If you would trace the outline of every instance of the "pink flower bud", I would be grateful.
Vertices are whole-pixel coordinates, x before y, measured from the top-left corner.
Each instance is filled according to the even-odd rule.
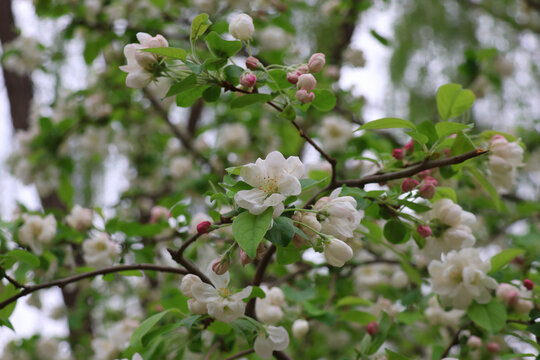
[[[405,178],[402,183],[401,188],[403,192],[408,192],[412,190],[419,185],[419,181],[415,179],[411,178]]]
[[[153,206],[150,212],[150,220],[148,220],[152,223],[163,221],[167,219],[171,216],[169,210],[166,208],[162,206]]]
[[[299,102],[303,104],[314,102],[313,101],[316,95],[312,92],[307,92],[307,91],[303,89],[296,91],[296,97]]]
[[[200,234],[204,234],[209,232],[211,225],[212,224],[208,221],[206,221],[199,223],[197,226],[197,233]]]
[[[504,295],[504,302],[509,306],[516,306],[519,301],[519,294],[517,290],[513,290],[506,292]]]
[[[435,186],[439,185],[438,184],[438,181],[434,178],[433,177],[428,175],[424,177],[423,182],[427,184],[428,183],[430,183],[434,185]]]
[[[499,135],[494,135],[490,140],[490,142],[498,141],[502,141],[507,142],[506,138],[502,135],[501,135],[497,134]]]
[[[402,160],[404,157],[404,153],[403,149],[399,148],[397,148],[393,150],[392,155],[396,160]]]
[[[373,321],[366,325],[366,329],[369,335],[370,334],[372,336],[378,333],[379,330],[379,326],[377,322]]]
[[[527,278],[523,280],[523,284],[526,289],[529,290],[533,290],[534,286],[534,285],[533,281]]]
[[[255,74],[250,72],[244,72],[240,77],[239,81],[241,85],[246,86],[244,87],[250,88],[254,86],[256,84],[257,78]]]
[[[426,199],[430,199],[434,197],[436,191],[436,187],[433,183],[429,182],[428,183],[424,183],[420,186],[419,191],[420,196]]]
[[[312,90],[316,87],[317,82],[315,78],[312,74],[303,74],[298,77],[297,87],[304,90],[308,91],[308,92]]]
[[[444,149],[442,149],[442,150],[446,157],[450,157],[451,156],[451,152],[450,149],[446,148]]]
[[[249,56],[246,60],[246,67],[251,70],[255,70],[259,68],[260,67],[260,63],[258,59],[252,56]]]
[[[477,336],[473,335],[471,336],[470,336],[467,342],[467,345],[473,349],[477,349],[481,347],[482,345],[482,339]]]
[[[500,350],[500,346],[498,343],[494,342],[489,342],[486,346],[486,350],[490,353],[498,353]]]
[[[230,264],[231,263],[227,260],[222,261],[221,257],[219,257],[213,262],[212,267],[212,271],[218,275],[222,275],[228,271]]]
[[[298,79],[301,74],[299,71],[295,70],[287,73],[287,81],[292,84],[297,84],[298,80]]]
[[[242,266],[244,266],[252,262],[253,261],[247,254],[243,249],[240,249],[240,259]]]
[[[417,175],[420,179],[424,179],[425,177],[430,175],[431,171],[432,170],[429,169],[422,171],[417,174]]]
[[[417,232],[424,238],[426,238],[432,235],[432,230],[429,226],[425,225],[421,225],[417,227]]]
[[[309,73],[309,69],[308,65],[304,64],[300,65],[297,69],[301,74],[305,74]]]
[[[309,71],[312,73],[316,73],[320,72],[323,68],[325,64],[325,54],[321,53],[316,53],[311,56],[309,61],[308,64]]]
[[[411,140],[409,142],[404,145],[404,148],[407,153],[409,153],[409,154],[414,152],[414,142],[415,141]]]

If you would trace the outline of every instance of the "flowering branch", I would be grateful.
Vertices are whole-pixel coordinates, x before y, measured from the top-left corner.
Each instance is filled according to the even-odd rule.
[[[27,286],[20,284],[19,288],[24,289],[17,294],[1,302],[0,303],[0,309],[2,309],[20,298],[39,290],[57,286],[61,288],[71,283],[96,276],[130,270],[138,270],[153,271],[173,273],[185,275],[189,272],[183,269],[158,265],[152,264],[133,264],[131,265],[121,265],[108,267],[60,279],[36,285]]]

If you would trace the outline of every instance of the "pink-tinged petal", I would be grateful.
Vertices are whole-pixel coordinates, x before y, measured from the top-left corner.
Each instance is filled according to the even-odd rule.
[[[148,44],[148,43],[152,38],[152,36],[150,34],[142,32],[138,32],[136,35],[137,39],[141,45],[142,45],[145,47],[149,47]]]
[[[129,44],[124,47],[124,54],[127,60],[127,64],[128,66],[132,65],[136,65],[138,66],[136,61],[135,56],[137,50],[143,48],[140,44],[139,44],[131,43],[133,44]]]

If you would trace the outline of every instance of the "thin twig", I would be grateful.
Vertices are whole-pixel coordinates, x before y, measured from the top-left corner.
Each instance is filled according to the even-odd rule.
[[[21,289],[25,289],[28,288],[24,285],[20,283],[13,278],[11,277],[4,271],[3,277],[5,278],[12,284],[17,288]]]
[[[459,340],[459,336],[462,331],[469,327],[472,323],[472,321],[469,321],[463,325],[457,330],[452,339],[442,354],[440,358],[442,359],[446,357],[454,345],[458,344]]]
[[[246,355],[250,354],[254,352],[254,349],[249,349],[240,352],[232,356],[225,359],[226,360],[232,360],[240,358]]]
[[[130,270],[138,270],[155,271],[182,274],[184,275],[188,273],[185,269],[164,266],[152,264],[134,264],[130,265],[120,265],[108,267],[80,274],[75,275],[61,279],[59,279],[44,283],[25,287],[21,292],[5,300],[0,303],[0,309],[2,309],[11,303],[16,301],[18,299],[36,291],[43,289],[57,286],[61,288],[71,283],[79,281],[84,279],[107,274]]]

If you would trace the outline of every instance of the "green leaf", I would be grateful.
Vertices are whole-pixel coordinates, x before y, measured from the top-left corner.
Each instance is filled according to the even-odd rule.
[[[132,334],[130,342],[130,346],[137,347],[143,347],[142,340],[143,336],[147,334],[166,314],[172,311],[179,312],[178,310],[174,309],[169,309],[162,312],[156,314],[148,318],[142,322]]]
[[[281,216],[273,220],[274,224],[272,228],[267,232],[266,237],[269,241],[280,247],[284,247],[288,246],[296,232],[297,228],[293,224],[292,219],[285,217]]]
[[[389,46],[389,40],[385,37],[381,35],[377,32],[375,30],[371,29],[370,32],[371,35],[384,46]]]
[[[269,206],[261,215],[254,215],[247,211],[240,214],[233,219],[232,229],[234,237],[237,242],[250,258],[254,259],[256,256],[256,251],[259,244],[268,230],[272,221],[273,212],[273,208]]]
[[[457,134],[456,138],[450,150],[452,156],[456,156],[476,149],[475,145],[473,144],[471,140],[466,134],[461,131],[458,131]]]
[[[220,35],[215,32],[211,32],[205,39],[208,47],[214,55],[218,57],[229,58],[235,55],[242,47],[242,43],[239,41],[230,41],[223,39]]]
[[[68,174],[62,174],[60,178],[60,185],[58,188],[58,195],[63,203],[67,205],[70,209],[72,207],[73,203],[73,197],[75,192],[72,181],[71,180]]]
[[[384,129],[393,128],[406,128],[415,129],[415,125],[407,120],[396,118],[383,118],[371,121],[363,125],[355,131],[362,130]]]
[[[428,137],[428,138],[431,143],[435,143],[438,139],[438,136],[434,125],[431,121],[427,120],[426,120],[422,122],[417,126],[417,130],[422,134]]]
[[[215,320],[206,328],[206,330],[219,335],[225,335],[229,333],[232,329],[232,327],[227,323]]]
[[[437,187],[435,195],[433,199],[431,200],[434,201],[443,198],[448,198],[457,203],[457,196],[453,188],[448,187],[444,187],[440,186],[442,187]]]
[[[489,194],[498,212],[500,212],[503,206],[502,202],[496,189],[486,177],[482,173],[472,166],[466,167],[469,171],[480,184]]]
[[[423,144],[427,144],[430,139],[425,135],[415,130],[411,130],[406,132],[411,138],[415,140],[419,143]]]
[[[333,92],[325,89],[321,90],[315,89],[313,91],[315,95],[314,102],[313,100],[312,105],[318,110],[323,112],[327,112],[331,110],[335,107],[336,103],[336,98]]]
[[[14,285],[10,283],[10,284],[6,285],[2,292],[0,294],[0,302],[1,302],[17,294],[19,291]],[[14,310],[17,303],[18,302],[14,301],[2,309],[0,309],[0,319],[8,319]]]
[[[461,85],[457,84],[447,84],[440,87],[436,96],[437,106],[440,117],[444,120],[448,120],[449,118],[456,117],[464,113],[470,109],[475,100],[474,93],[470,90],[463,90]]]
[[[428,206],[424,205],[420,203],[417,203],[403,199],[398,199],[398,204],[401,205],[405,206],[413,210],[418,213],[426,212],[432,209]]]
[[[278,246],[276,253],[276,260],[278,264],[282,265],[286,265],[294,263],[301,260],[301,255],[299,251],[295,247],[291,241],[287,247]]]
[[[199,37],[203,35],[212,23],[209,19],[209,15],[205,13],[202,13],[197,16],[196,16],[192,22],[191,27],[190,41],[193,42]]]
[[[279,69],[273,69],[268,71],[268,76],[275,81],[271,81],[271,80],[267,82],[267,86],[274,91],[278,91],[278,90],[290,87],[291,85],[287,80],[287,75],[286,71]]]
[[[488,304],[479,304],[475,301],[466,310],[468,316],[475,324],[493,333],[499,332],[505,325],[507,317],[506,307],[499,303],[497,299],[492,299]]]
[[[293,106],[291,105],[287,105],[283,111],[281,112],[279,116],[284,118],[288,120],[295,120],[296,118],[296,112]]]
[[[390,243],[395,244],[399,244],[404,243],[409,240],[410,236],[410,228],[402,222],[398,220],[392,219],[387,222],[384,227],[383,233],[385,237]]]
[[[490,261],[491,263],[491,268],[490,273],[493,273],[499,270],[513,259],[519,255],[523,254],[526,251],[523,249],[505,249],[492,257]]]
[[[444,122],[440,122],[436,124],[435,125],[436,131],[439,138],[443,138],[452,134],[457,133],[457,132],[465,129],[470,128],[470,126],[465,124],[453,122],[449,122],[445,121]]]
[[[340,320],[348,322],[353,322],[358,323],[364,325],[366,325],[371,322],[377,320],[377,317],[367,312],[356,310],[350,310],[348,311],[344,311],[339,314]]]
[[[246,94],[234,98],[231,102],[231,107],[234,108],[239,108],[247,106],[252,104],[259,103],[264,103],[268,101],[272,100],[272,96],[268,94]]]
[[[238,66],[234,65],[230,65],[226,67],[225,66],[224,71],[225,79],[233,84],[238,84],[239,80],[239,78],[242,74],[244,71],[244,69]]]
[[[379,330],[377,334],[372,338],[372,342],[367,353],[372,354],[376,352],[384,342],[386,339],[391,326],[391,322],[389,317],[386,312],[383,312],[381,317],[378,323],[379,325]]]
[[[6,255],[9,257],[13,258],[18,261],[23,262],[29,265],[33,268],[39,267],[40,263],[40,259],[35,255],[27,251],[18,249],[17,249],[9,251]]]
[[[181,93],[194,87],[197,86],[197,78],[195,74],[192,74],[182,80],[178,83],[172,85],[169,90],[165,97],[167,97]]]
[[[387,348],[385,349],[386,353],[386,356],[388,360],[409,360],[411,359],[407,357],[392,351]]]
[[[202,96],[205,101],[210,102],[214,102],[218,100],[221,94],[221,88],[216,86],[212,86],[203,91]]]
[[[374,304],[371,301],[364,299],[352,296],[347,296],[338,300],[337,304],[336,302],[336,307],[349,306],[370,306]]]
[[[261,298],[261,299],[266,297],[266,293],[260,287],[256,286],[252,286],[252,290],[249,296],[243,299],[244,302],[248,302],[250,299],[255,298]]]
[[[176,96],[176,104],[180,107],[188,107],[192,106],[195,101],[201,97],[203,93],[208,87],[209,86],[199,86],[194,88],[193,88],[189,91],[185,91],[181,93]]]
[[[156,47],[152,48],[139,49],[140,52],[141,51],[157,54],[158,55],[167,57],[180,60],[183,61],[186,59],[187,54],[185,50],[180,48],[164,47]]]

